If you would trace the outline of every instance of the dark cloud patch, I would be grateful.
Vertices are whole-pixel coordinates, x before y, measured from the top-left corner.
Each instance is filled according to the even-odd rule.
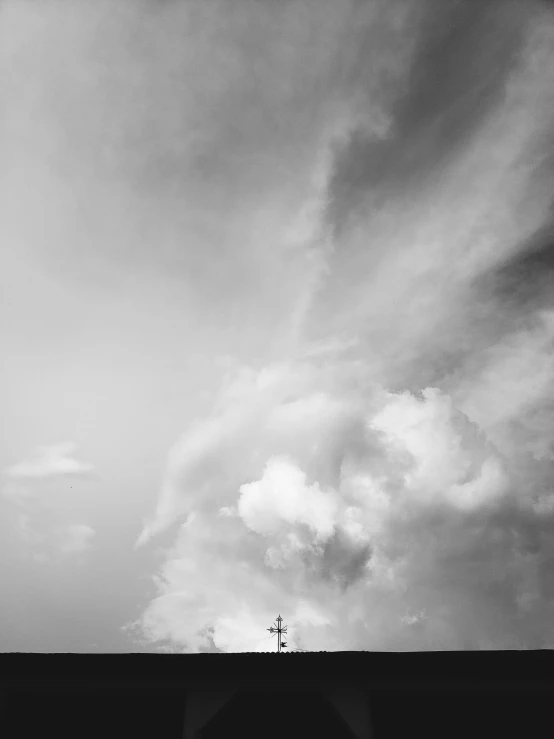
[[[522,331],[532,333],[541,327],[540,312],[554,307],[554,209],[551,218],[539,228],[509,259],[478,275],[469,286],[466,298],[459,297],[459,310],[448,317],[449,342],[444,342],[442,334],[429,336],[425,354],[418,356],[417,361],[410,357],[404,361],[411,380],[405,386],[414,392],[420,387],[427,385],[441,385],[450,376],[462,377],[475,367],[476,358],[485,356],[491,345],[498,345],[515,333]],[[516,436],[524,432],[525,438],[546,440],[552,406],[543,402],[542,407],[532,409],[533,427],[529,426],[530,421],[525,417],[518,419],[525,429],[512,429]],[[452,300],[456,302],[456,295],[452,292]]]
[[[478,278],[479,285],[490,290],[494,299],[498,304],[500,310],[516,310],[519,316],[523,312],[533,311],[538,307],[551,307],[554,303],[554,209],[551,219],[545,224],[529,239],[528,243],[509,260],[492,272]]]
[[[489,509],[468,513],[435,510],[419,516],[419,531],[425,531],[424,539],[409,524],[395,528],[396,556],[403,557],[409,551],[411,555],[410,569],[406,574],[408,601],[426,615],[418,627],[418,640],[422,648],[436,648],[437,640],[447,648],[469,649],[492,648],[543,648],[550,643],[554,631],[550,616],[554,607],[554,578],[552,566],[554,553],[553,514],[536,512],[528,505],[522,506],[515,497],[508,497]],[[547,465],[530,461],[538,476],[548,474]],[[395,635],[393,648],[407,648],[398,644]]]
[[[301,559],[307,568],[306,575],[309,582],[316,583],[322,581],[337,586],[343,593],[356,582],[362,578],[365,573],[365,566],[371,558],[372,552],[371,545],[364,543],[354,545],[344,534],[337,530],[325,544],[322,554],[314,554],[311,550],[301,555]]]
[[[468,141],[476,127],[503,95],[505,82],[517,61],[526,26],[522,19],[521,6],[510,2],[504,4],[491,0],[479,3],[450,1],[430,4],[430,11],[421,26],[405,94],[401,95],[391,110],[393,122],[392,135],[384,140],[376,140],[360,129],[354,132],[347,144],[337,155],[336,166],[331,185],[331,203],[329,217],[334,226],[340,225],[356,207],[368,192],[378,188],[382,197],[420,183]]]

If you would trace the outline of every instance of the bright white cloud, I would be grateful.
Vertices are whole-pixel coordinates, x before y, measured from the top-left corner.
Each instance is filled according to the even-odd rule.
[[[312,485],[306,485],[306,476],[290,459],[273,457],[267,461],[262,478],[257,482],[248,483],[240,487],[240,498],[238,504],[238,513],[249,528],[261,535],[272,534],[279,530],[282,521],[290,526],[296,523],[305,524],[314,532],[316,538],[327,539],[332,535],[338,507],[338,503],[333,496],[320,490],[317,482]]]
[[[454,407],[451,399],[435,388],[423,389],[421,401],[408,393],[395,396],[391,394],[389,403],[372,419],[371,426],[384,434],[392,448],[399,443],[401,450],[409,452],[415,463],[404,479],[406,488],[413,496],[423,497],[431,504],[447,499],[450,504],[466,509],[483,505],[488,500],[494,500],[503,489],[502,465],[499,454],[487,440],[481,429]]]

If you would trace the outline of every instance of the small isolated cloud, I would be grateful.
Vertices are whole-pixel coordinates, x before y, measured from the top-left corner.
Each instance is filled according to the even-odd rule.
[[[424,611],[420,611],[416,613],[409,613],[402,617],[401,621],[406,624],[411,626],[418,623],[426,617]]]
[[[75,553],[83,551],[89,548],[91,544],[91,540],[95,533],[93,528],[84,524],[71,524],[61,532],[58,538],[59,544],[59,548],[62,553]]]
[[[39,532],[32,526],[30,516],[26,513],[20,512],[17,518],[17,528],[22,538],[27,544],[32,545],[42,544],[45,540],[45,536]]]
[[[18,516],[16,522],[16,529],[31,552],[34,560],[38,562],[44,562],[51,561],[53,557],[60,554],[64,555],[73,554],[85,551],[90,548],[92,539],[96,532],[91,526],[84,524],[69,524],[48,526],[42,525],[40,520],[26,513],[21,512]]]
[[[68,476],[79,476],[89,474],[94,468],[92,464],[82,462],[73,456],[77,446],[72,443],[62,443],[55,445],[40,447],[30,456],[6,470],[6,474],[11,478],[28,479],[38,479]]]
[[[95,532],[93,528],[83,523],[67,523],[67,511],[66,504],[58,494],[61,481],[65,478],[88,477],[94,468],[92,464],[83,462],[74,456],[77,447],[72,442],[54,445],[39,447],[34,453],[6,470],[5,474],[8,481],[2,489],[2,496],[16,507],[15,528],[22,540],[32,552],[33,559],[38,562],[50,561],[53,554],[70,554],[84,551],[90,547],[91,540]]]

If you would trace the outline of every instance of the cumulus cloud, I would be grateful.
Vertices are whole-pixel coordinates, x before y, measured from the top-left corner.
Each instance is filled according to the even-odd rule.
[[[187,651],[255,651],[273,648],[264,631],[280,611],[289,625],[289,647],[309,649],[457,649],[545,647],[554,640],[552,558],[552,335],[551,299],[554,270],[549,258],[553,174],[549,154],[554,126],[552,45],[554,17],[545,3],[451,2],[417,4],[354,3],[349,6],[328,62],[343,101],[340,136],[322,141],[307,170],[314,172],[310,235],[299,249],[311,252],[312,280],[289,308],[295,339],[266,361],[232,361],[210,416],[196,421],[171,450],[156,508],[136,545],[173,528],[174,541],[155,580],[158,594],[132,627],[147,641],[169,643]],[[530,243],[542,250],[544,269],[531,271]],[[533,286],[522,287],[518,264],[533,276]],[[364,126],[373,105],[382,124]],[[370,50],[378,38],[377,66]]]
[[[239,490],[241,495],[238,505],[238,513],[249,528],[260,534],[271,534],[278,528],[281,521],[290,525],[296,522],[307,525],[313,531],[316,538],[329,538],[333,531],[337,505],[335,500],[321,491],[317,482],[310,486],[306,484],[306,475],[289,459],[272,457],[268,460],[262,477],[259,481],[242,485]]]
[[[397,446],[411,454],[416,463],[405,477],[406,487],[431,502],[439,502],[447,497],[450,504],[465,509],[479,507],[502,492],[505,484],[502,461],[497,451],[487,440],[481,429],[453,407],[452,400],[435,388],[427,388],[422,391],[422,399],[418,400],[408,393],[391,397],[391,401],[372,421],[372,426],[384,435],[391,447]]]
[[[478,426],[453,407],[452,400],[436,388],[425,389],[420,396],[376,390],[371,403],[361,394],[355,404],[352,393],[322,392],[317,387],[318,373],[314,371],[311,390],[302,399],[286,397],[274,386],[274,402],[260,415],[256,388],[243,402],[243,426],[236,421],[214,445],[193,459],[212,495],[199,495],[187,474],[188,460],[183,457],[180,484],[191,509],[158,583],[162,594],[149,606],[143,622],[152,638],[170,638],[177,614],[182,621],[177,640],[195,651],[213,644],[220,649],[260,649],[268,644],[229,640],[230,623],[239,632],[248,612],[260,625],[271,616],[270,602],[278,609],[283,598],[291,610],[289,621],[295,629],[290,642],[298,647],[315,646],[314,637],[339,645],[353,644],[341,630],[365,614],[355,615],[361,603],[378,611],[391,606],[384,594],[397,601],[404,593],[407,567],[417,566],[412,560],[412,550],[419,555],[433,519],[442,538],[457,519],[462,531],[468,516],[493,517],[509,491],[507,463]],[[258,470],[252,481],[237,485],[224,471],[231,468],[238,479],[248,479],[249,468]],[[223,448],[228,454],[219,456],[224,472],[209,464],[214,452]],[[314,632],[306,612],[327,618]],[[397,633],[389,638],[401,636],[406,602],[397,617]],[[233,581],[232,593],[224,584],[229,576]],[[214,629],[199,636],[198,632],[211,624]],[[208,593],[200,573],[210,580]],[[195,619],[182,616],[195,608]],[[218,613],[225,613],[224,626],[217,619]],[[251,412],[258,409],[254,429]]]

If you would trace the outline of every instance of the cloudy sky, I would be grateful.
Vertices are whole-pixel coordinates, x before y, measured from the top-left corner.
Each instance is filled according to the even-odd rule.
[[[542,0],[74,0],[4,0],[0,10],[0,296],[0,408],[0,647],[1,651],[140,652],[266,651],[277,647],[267,629],[280,612],[289,628],[288,646],[312,650],[540,649],[554,644],[554,9]]]

